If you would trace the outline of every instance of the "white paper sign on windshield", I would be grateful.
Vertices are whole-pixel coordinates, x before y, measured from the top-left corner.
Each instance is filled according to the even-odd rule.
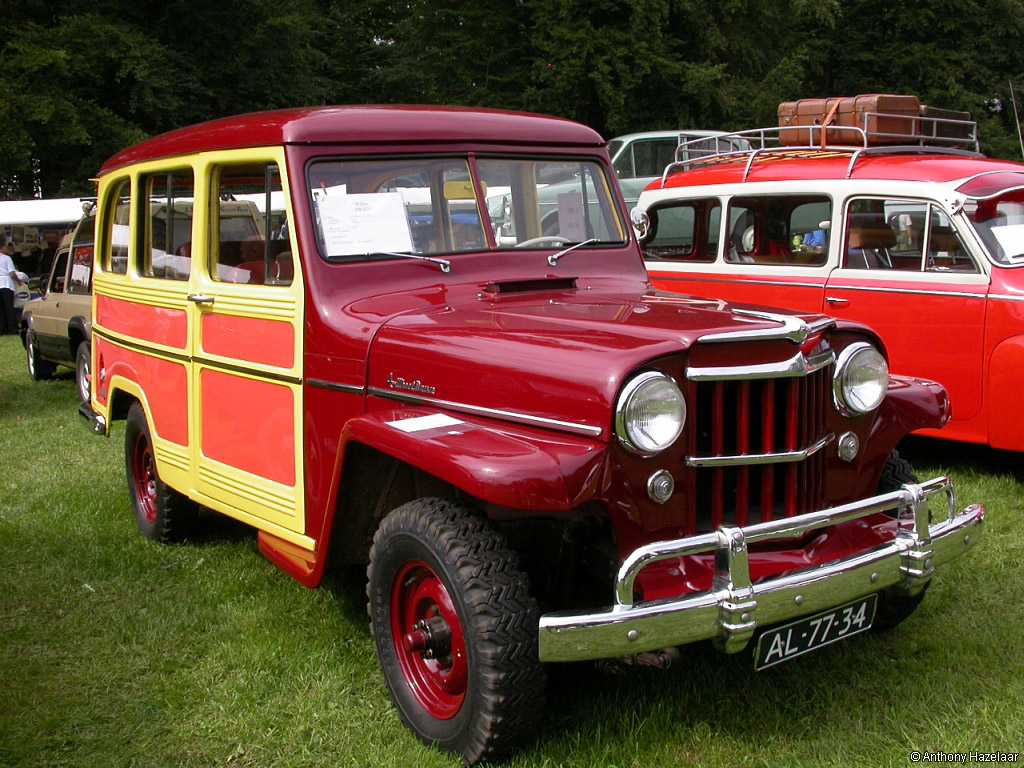
[[[559,219],[559,234],[570,241],[581,242],[587,238],[582,200],[579,194],[575,192],[568,192],[557,195]]]
[[[388,251],[410,252],[414,249],[404,202],[401,193],[370,193],[322,196],[317,202],[323,236],[328,256],[336,256],[373,253]]]
[[[989,229],[997,240],[999,244],[1008,258],[1012,258],[1024,254],[1024,224],[1011,224],[1013,225],[993,226]]]

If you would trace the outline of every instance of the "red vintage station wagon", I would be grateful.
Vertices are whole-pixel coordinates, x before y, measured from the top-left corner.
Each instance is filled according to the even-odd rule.
[[[821,128],[804,127],[812,136],[800,146],[779,144],[779,135],[796,129],[767,128],[735,134],[716,156],[674,164],[642,194],[638,206],[649,224],[643,246],[652,281],[659,289],[803,311],[819,311],[870,325],[883,338],[894,372],[938,380],[948,389],[953,409],[952,421],[940,431],[928,428],[921,433],[1024,452],[1024,412],[1019,403],[1024,357],[1024,164],[988,158],[949,143],[976,143],[974,123],[920,119],[932,127],[905,137],[886,136],[903,144],[872,145],[870,133],[858,144],[820,145]],[[969,140],[935,141],[945,121]],[[735,151],[738,138],[752,142],[750,151]]]
[[[420,738],[474,762],[506,755],[535,734],[543,712],[544,664],[622,656],[659,662],[677,646],[710,639],[725,653],[752,647],[757,668],[769,667],[862,632],[895,626],[916,610],[933,576],[979,541],[985,511],[977,503],[960,510],[947,477],[919,481],[894,447],[911,429],[941,428],[948,418],[947,393],[935,382],[889,375],[883,346],[871,329],[816,313],[782,313],[652,291],[601,136],[582,125],[539,115],[426,107],[334,107],[246,115],[175,131],[122,151],[100,170],[94,287],[92,412],[97,432],[123,419],[126,475],[136,522],[143,535],[159,541],[188,538],[198,504],[254,526],[262,553],[305,586],[318,586],[328,566],[365,564],[370,624],[387,687],[403,720]]]

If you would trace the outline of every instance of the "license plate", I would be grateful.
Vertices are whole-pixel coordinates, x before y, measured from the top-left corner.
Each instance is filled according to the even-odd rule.
[[[873,623],[877,604],[877,595],[871,595],[854,602],[765,631],[759,638],[755,656],[755,670],[762,670],[797,657],[816,649],[868,630]]]

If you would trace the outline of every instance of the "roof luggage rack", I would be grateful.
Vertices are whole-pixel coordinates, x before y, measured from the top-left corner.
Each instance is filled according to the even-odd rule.
[[[850,154],[846,178],[850,178],[859,159],[866,156],[910,154],[938,154],[965,157],[981,157],[976,121],[971,121],[936,117],[895,115],[886,113],[865,112],[863,127],[813,124],[803,125],[774,126],[728,133],[680,142],[676,150],[675,161],[665,167],[661,180],[662,188],[674,172],[684,172],[698,166],[709,166],[733,162],[745,158],[746,162],[741,181],[746,182],[754,161],[783,153],[787,159],[811,159]],[[898,133],[869,130],[869,125],[879,125],[877,118],[899,118],[915,124],[914,132]],[[861,140],[857,143],[829,144],[829,132],[849,136],[854,133]],[[801,134],[807,136],[807,144],[799,143]],[[973,150],[958,148],[966,145],[973,145]],[[905,143],[889,144],[894,139]]]

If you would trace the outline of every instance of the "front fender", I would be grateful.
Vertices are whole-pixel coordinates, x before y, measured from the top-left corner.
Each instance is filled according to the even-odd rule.
[[[944,387],[936,382],[915,377],[891,375],[887,394],[879,408],[872,430],[871,442],[879,453],[887,455],[904,436],[921,429],[940,429],[948,423],[952,414],[950,400]]]
[[[986,388],[986,411],[988,415],[988,442],[993,448],[1018,451],[1024,449],[1024,416],[1019,405],[1020,376],[1024,368],[1024,336],[1017,336],[1005,340],[998,344],[990,356]]]
[[[526,427],[508,425],[463,415],[442,413],[435,408],[401,407],[396,409],[370,413],[349,420],[343,430],[342,448],[354,442],[366,445],[442,480],[481,501],[502,507],[537,513],[566,512],[595,497],[605,457],[605,443],[591,439]]]

